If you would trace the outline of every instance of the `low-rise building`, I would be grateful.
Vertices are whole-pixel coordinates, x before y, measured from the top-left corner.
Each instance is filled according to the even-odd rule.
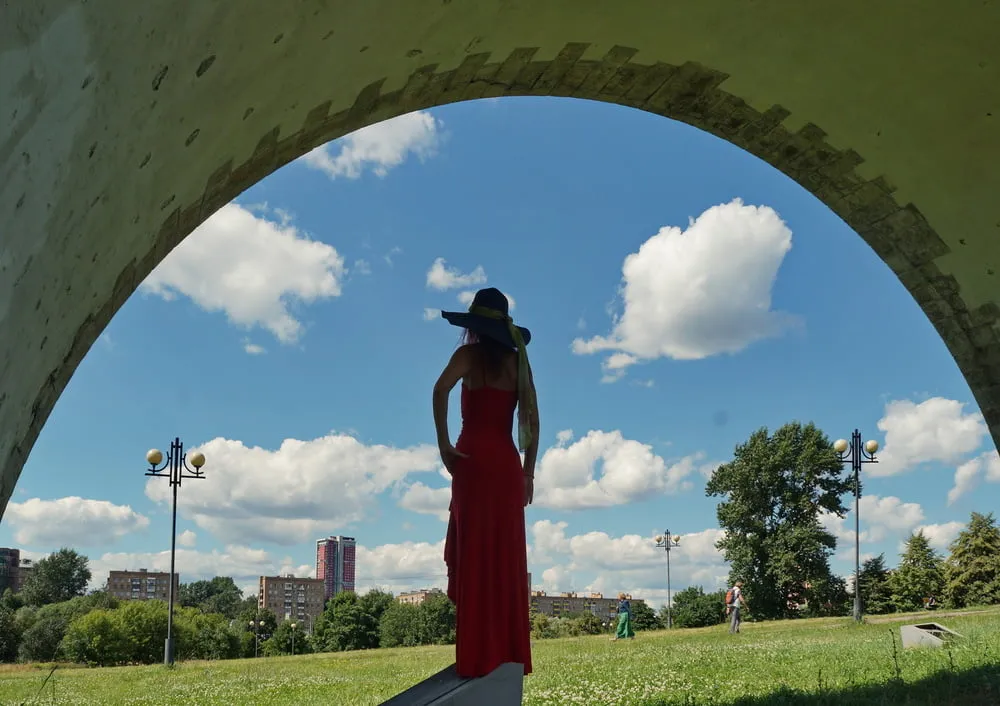
[[[108,593],[121,600],[168,600],[170,585],[170,572],[149,571],[144,568],[134,570],[110,571],[105,588]],[[175,601],[179,591],[179,575],[174,574],[174,594]]]
[[[396,597],[396,601],[403,604],[419,605],[424,602],[427,598],[433,595],[443,595],[441,589],[433,588],[431,589],[423,589],[401,593]]]
[[[532,591],[530,597],[531,610],[553,617],[590,612],[601,618],[613,618],[617,613],[618,597],[605,597],[600,593],[591,593],[579,594],[575,592],[550,595],[543,591]],[[634,609],[637,604],[644,603],[643,599],[628,597]]]
[[[259,576],[258,604],[260,609],[265,609],[274,613],[279,622],[286,620],[294,620],[301,624],[303,630],[310,632],[317,618],[322,614],[325,604],[325,583],[323,579],[305,578],[298,578],[290,574],[282,576]]]

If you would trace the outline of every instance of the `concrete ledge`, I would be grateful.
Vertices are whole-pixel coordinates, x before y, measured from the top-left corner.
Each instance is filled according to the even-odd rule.
[[[523,689],[523,665],[515,663],[505,663],[486,676],[472,679],[459,677],[452,665],[392,698],[384,702],[382,706],[510,706],[521,704]]]

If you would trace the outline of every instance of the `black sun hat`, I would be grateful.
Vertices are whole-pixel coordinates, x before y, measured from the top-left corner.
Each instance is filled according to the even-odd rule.
[[[453,325],[468,329],[478,335],[488,337],[514,350],[518,350],[518,342],[514,340],[511,329],[516,328],[525,346],[531,341],[531,334],[529,329],[519,326],[512,326],[509,314],[509,303],[507,297],[497,288],[485,288],[476,292],[468,312],[456,312],[442,311],[442,317]]]

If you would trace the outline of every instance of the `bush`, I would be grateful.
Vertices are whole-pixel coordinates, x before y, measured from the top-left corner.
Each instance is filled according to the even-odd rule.
[[[98,609],[78,618],[71,623],[62,642],[61,651],[68,660],[93,666],[110,666],[127,663],[129,657],[130,647],[129,640],[112,611]]]

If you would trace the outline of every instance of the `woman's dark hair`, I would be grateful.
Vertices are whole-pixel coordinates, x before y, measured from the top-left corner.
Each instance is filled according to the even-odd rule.
[[[496,375],[501,372],[504,359],[512,352],[512,349],[487,336],[480,336],[469,329],[465,329],[461,339],[463,344],[468,345],[477,345],[483,352],[485,357],[486,365],[490,373]]]

